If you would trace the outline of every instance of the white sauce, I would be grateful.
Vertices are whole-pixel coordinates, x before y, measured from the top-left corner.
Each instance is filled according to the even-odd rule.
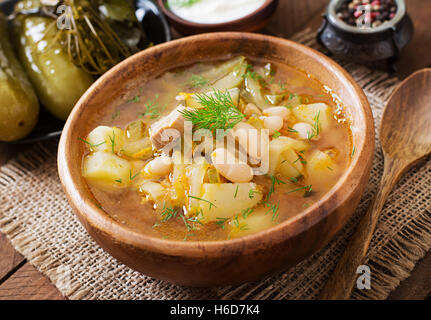
[[[168,0],[169,7],[174,14],[185,20],[192,22],[204,24],[215,24],[233,21],[244,17],[256,11],[264,4],[266,0],[201,0],[189,6],[185,5],[186,6],[177,5],[182,1],[174,0]]]

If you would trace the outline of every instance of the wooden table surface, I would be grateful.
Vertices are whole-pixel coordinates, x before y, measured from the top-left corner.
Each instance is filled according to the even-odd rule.
[[[9,299],[65,299],[49,280],[32,266],[25,258],[15,251],[5,236],[0,233],[0,300]],[[431,65],[431,6],[431,0],[406,0],[409,13],[415,23],[415,37],[404,51],[398,65],[398,71],[396,75],[401,79],[421,68]],[[270,24],[266,28],[268,32],[284,37],[288,37],[308,25],[316,27],[321,23],[321,15],[329,0],[280,0],[280,5]],[[411,276],[407,279],[390,295],[389,299],[429,299],[431,295],[431,253],[429,253],[416,266]],[[14,147],[0,143],[0,168],[11,157],[26,147]]]

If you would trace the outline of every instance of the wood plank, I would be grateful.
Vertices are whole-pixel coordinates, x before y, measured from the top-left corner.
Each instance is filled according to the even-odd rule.
[[[422,0],[407,0],[407,11],[413,21],[414,27],[414,36],[412,40],[402,52],[400,60],[397,64],[398,72],[397,70],[397,75],[402,79],[406,77],[415,71],[425,67],[431,67],[431,32],[429,31],[431,28],[431,3],[426,3]]]
[[[65,298],[51,282],[48,278],[44,276],[34,267],[30,263],[26,262],[22,267],[3,283],[0,286],[0,300],[64,300]]]
[[[4,235],[0,233],[0,284],[6,280],[17,268],[25,262],[24,257],[17,252],[10,243],[8,239]]]
[[[417,263],[410,277],[403,281],[400,285],[395,291],[391,293],[388,299],[393,300],[420,300],[431,299],[431,251],[421,261]]]
[[[299,31],[315,17],[321,15],[329,2],[329,0],[280,0],[277,10],[270,22],[264,29],[269,33],[283,37],[288,37]]]

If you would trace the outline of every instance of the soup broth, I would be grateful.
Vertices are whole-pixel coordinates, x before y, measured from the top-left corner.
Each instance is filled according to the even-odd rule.
[[[98,206],[118,222],[136,231],[165,239],[195,241],[226,240],[244,236],[270,228],[298,214],[324,196],[335,184],[348,167],[354,150],[351,140],[350,124],[344,113],[342,104],[318,81],[304,72],[283,64],[236,57],[230,60],[211,63],[201,63],[168,72],[145,83],[122,102],[111,107],[112,112],[101,117],[100,126],[81,139],[86,146],[82,167],[82,172]],[[189,134],[194,137],[200,129],[213,135],[205,139],[186,140]],[[179,135],[167,135],[170,129]],[[233,142],[233,149],[229,149],[229,141]],[[224,129],[221,135],[217,130]]]

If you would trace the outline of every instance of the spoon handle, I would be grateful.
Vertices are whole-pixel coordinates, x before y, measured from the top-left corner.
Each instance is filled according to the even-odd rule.
[[[383,176],[378,191],[366,213],[361,219],[342,256],[330,277],[321,292],[319,298],[326,300],[344,300],[349,299],[353,290],[357,276],[356,272],[358,267],[367,253],[371,240],[379,218],[380,213],[391,191],[408,165],[406,162],[386,157]]]

